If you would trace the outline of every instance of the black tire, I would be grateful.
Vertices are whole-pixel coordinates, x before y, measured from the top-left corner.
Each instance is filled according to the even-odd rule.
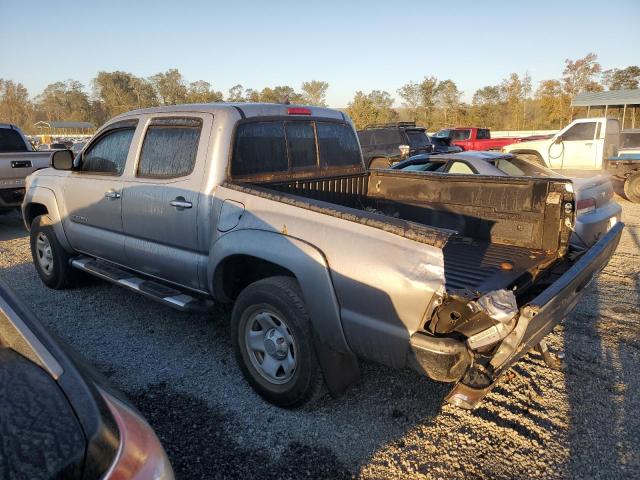
[[[44,284],[53,289],[64,289],[70,287],[75,276],[76,272],[69,263],[71,257],[60,244],[54,231],[50,217],[46,215],[42,215],[35,218],[31,223],[30,238],[31,251],[34,265],[39,276]],[[40,259],[44,255],[40,248],[39,252],[38,241],[39,238],[45,238],[50,248],[51,260],[49,269],[44,268]]]
[[[388,158],[382,157],[375,157],[377,158],[373,158],[369,166],[370,169],[387,169],[390,167],[390,163]]]
[[[257,393],[270,403],[283,408],[295,408],[316,401],[323,390],[323,377],[317,360],[313,343],[311,323],[297,282],[293,277],[277,276],[260,280],[246,287],[239,295],[234,306],[231,319],[231,329],[232,341],[237,361],[247,381]],[[295,367],[291,377],[284,383],[275,383],[267,378],[258,369],[253,362],[258,361],[255,351],[251,351],[246,342],[247,329],[253,329],[248,324],[255,322],[260,313],[265,311],[272,313],[284,321],[286,330],[292,336],[291,349],[292,357],[295,344]],[[269,354],[263,353],[263,363]],[[265,332],[263,339],[267,337],[269,332]]]
[[[627,178],[624,183],[624,194],[628,200],[634,203],[640,203],[640,171],[639,173],[635,173],[628,177]]]

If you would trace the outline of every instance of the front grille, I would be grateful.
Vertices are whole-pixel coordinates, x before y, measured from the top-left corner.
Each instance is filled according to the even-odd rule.
[[[25,188],[19,188],[15,189],[0,189],[0,199],[6,204],[20,204],[24,198],[25,192]]]

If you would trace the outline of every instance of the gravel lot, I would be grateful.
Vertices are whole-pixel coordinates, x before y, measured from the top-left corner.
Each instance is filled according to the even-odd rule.
[[[550,371],[535,353],[521,361],[475,412],[440,405],[449,388],[407,371],[397,371],[373,364],[364,364],[362,379],[340,399],[325,398],[313,410],[283,411],[264,402],[247,386],[235,364],[228,337],[228,311],[221,309],[208,317],[177,312],[100,281],[89,281],[85,287],[64,292],[50,291],[41,284],[31,263],[28,238],[17,215],[0,215],[0,273],[47,325],[101,370],[115,385],[127,393],[156,430],[168,452],[178,478],[441,478],[640,478],[640,207],[620,199],[627,228],[614,258],[591,286],[571,319],[550,336],[550,347],[565,351],[564,372]]]

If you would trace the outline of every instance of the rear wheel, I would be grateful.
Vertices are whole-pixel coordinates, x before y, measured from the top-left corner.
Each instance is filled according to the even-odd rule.
[[[71,257],[63,248],[59,242],[53,228],[51,219],[46,215],[42,215],[37,217],[32,221],[30,235],[30,245],[34,265],[38,274],[45,285],[54,289],[63,289],[68,287],[75,276],[76,271],[70,266],[69,261]]]
[[[640,203],[640,173],[636,173],[626,178],[624,185],[624,193],[628,200],[635,203]]]
[[[315,400],[322,390],[323,379],[313,346],[310,320],[297,282],[291,277],[278,276],[260,280],[246,287],[237,298],[232,315],[232,340],[237,360],[245,377],[251,386],[266,400],[280,407],[289,408],[297,407]]]

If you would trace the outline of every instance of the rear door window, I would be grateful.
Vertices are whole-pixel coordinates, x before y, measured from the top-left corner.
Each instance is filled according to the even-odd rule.
[[[405,142],[404,141],[398,129],[385,129],[381,130],[374,130],[374,140],[376,144],[383,145],[395,144],[399,145]]]
[[[193,170],[195,163],[202,126],[202,121],[198,118],[158,118],[152,120],[146,132],[138,164],[137,176],[145,178],[174,178],[189,175]]]
[[[490,136],[490,130],[486,129],[478,129],[477,132],[477,137],[475,137],[479,140],[488,139],[492,138]]]

